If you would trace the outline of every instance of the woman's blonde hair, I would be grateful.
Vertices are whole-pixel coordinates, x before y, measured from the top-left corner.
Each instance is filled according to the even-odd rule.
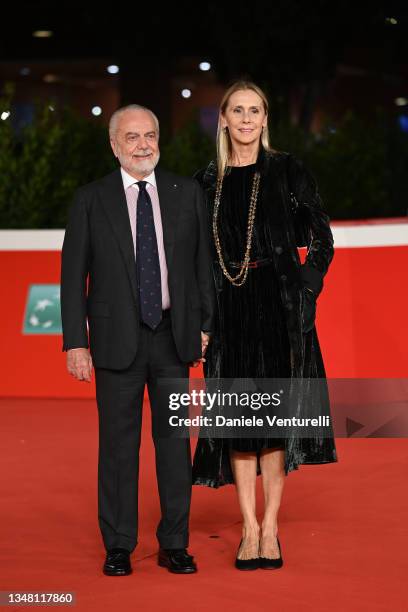
[[[221,116],[225,114],[230,98],[235,92],[245,90],[252,90],[261,98],[266,115],[268,115],[269,107],[268,101],[266,96],[262,89],[253,82],[244,80],[240,80],[233,83],[226,91],[220,103],[218,124],[216,144],[217,146],[217,155],[218,177],[223,176],[226,168],[231,159],[232,147],[231,139],[228,130],[221,127]],[[260,142],[264,150],[269,151],[274,151],[270,144],[269,138],[268,125],[262,131]]]

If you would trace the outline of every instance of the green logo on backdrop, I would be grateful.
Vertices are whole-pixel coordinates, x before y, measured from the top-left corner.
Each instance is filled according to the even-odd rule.
[[[62,334],[60,310],[60,286],[55,284],[43,284],[41,285],[31,285],[29,289],[24,320],[23,334]]]

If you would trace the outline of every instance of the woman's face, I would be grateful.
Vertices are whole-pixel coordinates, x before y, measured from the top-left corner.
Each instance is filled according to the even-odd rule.
[[[263,127],[267,126],[267,118],[262,100],[258,94],[252,90],[238,90],[231,95],[224,113],[225,114],[221,114],[221,128],[227,127],[231,138],[232,144],[247,145],[259,140],[261,136]]]

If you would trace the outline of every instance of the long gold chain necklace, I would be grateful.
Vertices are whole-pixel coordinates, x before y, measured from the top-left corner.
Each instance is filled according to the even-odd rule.
[[[260,182],[260,172],[254,174],[248,215],[246,249],[244,259],[241,267],[237,275],[232,278],[227,269],[222,254],[221,246],[218,233],[217,222],[220,203],[222,190],[223,176],[217,179],[216,193],[214,202],[213,225],[213,233],[220,266],[225,276],[233,285],[237,287],[241,286],[245,283],[248,273],[251,250],[253,230]]]

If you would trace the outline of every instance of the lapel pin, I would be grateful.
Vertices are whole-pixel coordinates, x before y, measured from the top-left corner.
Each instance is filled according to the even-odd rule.
[[[177,188],[177,184],[174,184],[173,187],[176,188]]]

